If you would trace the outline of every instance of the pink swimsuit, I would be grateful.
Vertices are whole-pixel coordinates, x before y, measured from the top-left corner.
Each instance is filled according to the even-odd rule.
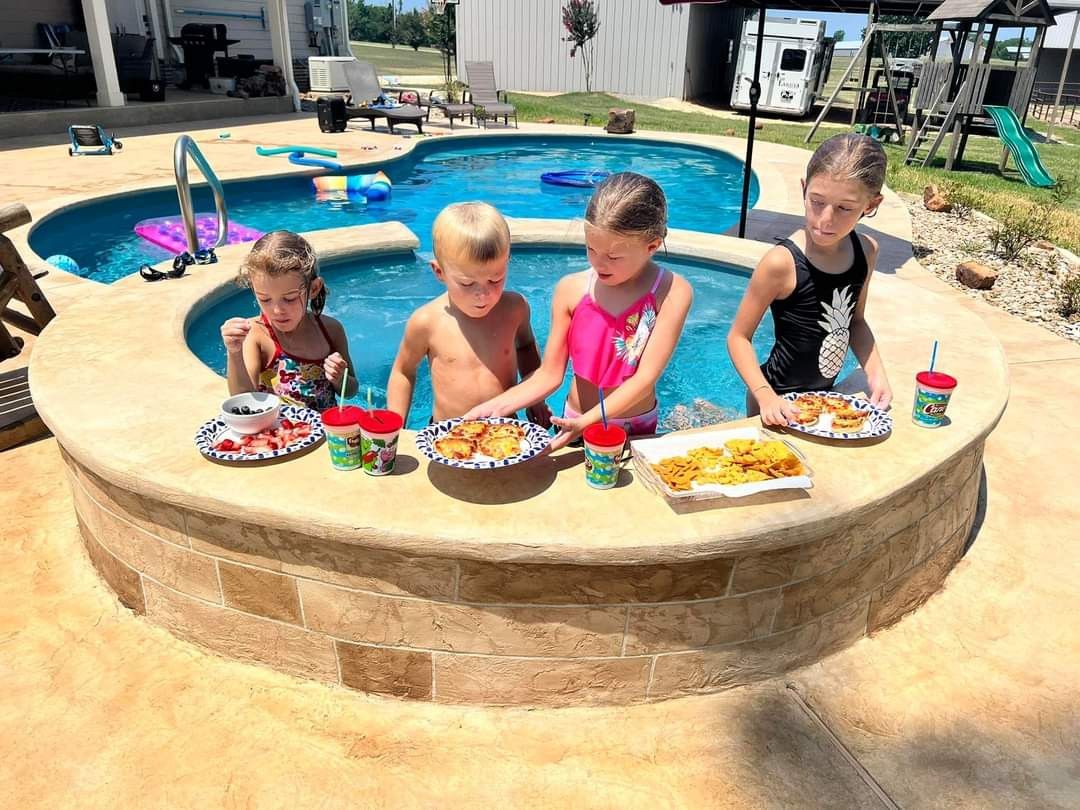
[[[633,376],[656,322],[658,308],[655,293],[668,271],[660,269],[650,290],[618,315],[613,315],[602,308],[595,300],[593,293],[596,280],[595,272],[590,275],[588,290],[573,311],[568,336],[568,349],[574,373],[603,390],[614,388]],[[633,433],[653,432],[656,425],[656,408],[651,412],[626,419],[635,423]],[[570,415],[571,411],[568,407],[565,412]]]

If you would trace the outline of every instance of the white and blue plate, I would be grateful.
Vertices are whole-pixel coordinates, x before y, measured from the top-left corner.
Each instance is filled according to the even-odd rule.
[[[225,438],[238,442],[244,437],[231,428],[219,417],[209,420],[200,427],[195,436],[195,446],[206,457],[217,461],[247,463],[263,461],[280,458],[295,454],[315,445],[323,439],[325,434],[320,415],[316,410],[287,404],[281,406],[279,420],[272,426],[277,427],[282,419],[287,419],[293,422],[308,422],[311,426],[311,433],[306,437],[292,443],[284,448],[252,454],[246,454],[234,451],[226,452],[213,449],[215,445]]]
[[[492,425],[503,424],[513,424],[523,429],[525,434],[521,442],[521,452],[517,455],[502,459],[494,459],[478,454],[467,460],[447,458],[436,451],[435,442],[448,434],[452,429],[466,420],[454,418],[429,425],[417,433],[415,443],[418,450],[430,461],[454,468],[476,470],[496,469],[515,465],[529,460],[541,454],[550,443],[550,436],[545,428],[531,423],[507,417],[493,417],[469,421],[481,421]]]
[[[790,423],[785,427],[791,430],[822,438],[840,440],[863,440],[883,437],[891,433],[893,428],[893,420],[891,414],[871,405],[865,398],[831,391],[815,391],[811,392],[793,392],[783,395],[784,399],[794,402],[800,395],[804,394],[842,398],[854,408],[870,412],[860,431],[848,432],[831,431],[832,415],[825,411],[815,424],[807,426]]]

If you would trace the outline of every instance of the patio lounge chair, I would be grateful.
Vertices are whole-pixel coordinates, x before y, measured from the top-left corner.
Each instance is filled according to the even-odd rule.
[[[497,90],[493,66],[492,62],[466,62],[467,77],[469,81],[469,93],[471,102],[478,107],[483,107],[483,119],[497,119],[501,116],[507,126],[510,115],[514,117],[516,128],[518,124],[516,108],[512,105],[506,102],[506,92]]]
[[[426,120],[430,121],[430,113],[432,108],[441,110],[449,121],[450,128],[453,129],[455,117],[463,119],[467,116],[469,120],[470,124],[474,123],[475,106],[471,103],[455,103],[430,101],[428,105],[428,114]]]
[[[345,74],[351,97],[351,102],[346,108],[347,118],[363,118],[370,121],[374,131],[376,119],[385,118],[391,133],[396,124],[405,123],[414,124],[422,134],[422,124],[426,114],[420,107],[412,104],[404,104],[392,107],[380,105],[374,106],[383,94],[374,65],[368,62],[353,61],[345,63]]]

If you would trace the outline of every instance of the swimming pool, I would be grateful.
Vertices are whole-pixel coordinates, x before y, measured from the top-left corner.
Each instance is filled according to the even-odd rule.
[[[361,387],[360,402],[366,399],[366,387],[371,384],[377,404],[385,403],[385,386],[408,316],[423,303],[445,291],[422,257],[406,254],[331,265],[323,269],[330,294],[325,312],[343,322]],[[685,276],[695,288],[695,300],[678,347],[658,387],[662,420],[675,427],[686,412],[672,414],[680,404],[693,410],[694,400],[703,400],[728,412],[731,417],[744,413],[744,388],[727,355],[725,339],[748,279],[745,271],[717,264],[660,256],[659,263]],[[560,276],[586,267],[584,251],[579,247],[513,250],[507,287],[523,294],[531,305],[533,327],[541,347],[546,343],[550,320],[551,294]],[[220,337],[220,325],[230,317],[257,315],[257,307],[250,291],[238,290],[199,314],[190,325],[187,336],[189,347],[203,362],[224,376],[226,356]],[[432,402],[429,371],[425,362],[419,372],[408,427],[417,429],[427,424]],[[763,360],[772,344],[773,330],[768,312],[755,337],[755,347]],[[560,414],[570,378],[547,402],[554,412]]]
[[[738,220],[743,162],[728,153],[702,147],[639,139],[617,140],[605,137],[516,135],[463,139],[426,139],[400,160],[363,167],[363,173],[384,170],[394,182],[392,200],[386,205],[369,204],[338,194],[316,201],[308,175],[226,183],[230,219],[260,230],[285,229],[307,231],[394,220],[405,223],[421,239],[423,251],[429,249],[431,224],[440,209],[452,202],[474,199],[490,202],[510,217],[581,218],[591,190],[544,185],[539,179],[542,172],[567,169],[632,170],[651,176],[666,190],[671,227],[720,234]],[[41,222],[30,234],[30,247],[43,258],[55,253],[73,256],[87,277],[107,284],[136,271],[141,264],[162,262],[171,255],[135,234],[132,228],[142,219],[178,214],[177,195],[173,189],[132,193],[65,210]],[[193,189],[196,210],[213,211],[212,195],[206,187]],[[757,177],[752,179],[750,205],[758,199]],[[278,170],[273,158],[266,158],[268,171]]]

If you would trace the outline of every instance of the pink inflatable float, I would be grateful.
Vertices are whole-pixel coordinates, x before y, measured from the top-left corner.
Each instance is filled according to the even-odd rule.
[[[138,235],[176,255],[188,251],[188,246],[183,219],[178,216],[144,219],[135,225],[134,230]],[[197,236],[200,248],[205,249],[213,246],[217,235],[217,219],[214,213],[201,213],[196,215]],[[234,244],[254,241],[262,236],[263,232],[235,222],[229,222],[227,244]]]

